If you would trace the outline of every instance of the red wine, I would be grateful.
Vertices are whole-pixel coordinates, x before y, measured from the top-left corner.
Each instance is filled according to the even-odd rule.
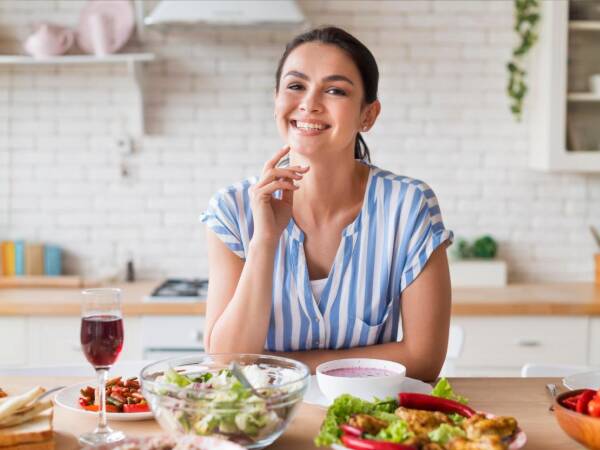
[[[90,363],[98,368],[111,366],[115,361],[119,355],[122,349],[124,336],[122,319],[120,317],[111,315],[96,315],[82,318],[81,331],[80,339],[84,354]]]

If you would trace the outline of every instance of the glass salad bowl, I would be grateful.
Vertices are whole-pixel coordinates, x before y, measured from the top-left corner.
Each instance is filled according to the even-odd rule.
[[[251,449],[263,448],[276,440],[283,432],[290,421],[308,386],[310,375],[308,367],[300,362],[287,358],[254,354],[207,354],[172,358],[150,364],[143,369],[140,376],[142,391],[161,427],[170,434],[218,435]],[[253,388],[246,388],[228,368],[235,361]]]

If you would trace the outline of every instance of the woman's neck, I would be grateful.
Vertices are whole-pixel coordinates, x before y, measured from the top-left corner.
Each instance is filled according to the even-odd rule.
[[[298,183],[300,189],[294,193],[294,218],[301,217],[303,223],[318,227],[338,220],[347,221],[348,214],[356,215],[361,208],[368,179],[369,167],[353,159],[341,159],[337,161],[324,161],[312,162],[310,169]]]

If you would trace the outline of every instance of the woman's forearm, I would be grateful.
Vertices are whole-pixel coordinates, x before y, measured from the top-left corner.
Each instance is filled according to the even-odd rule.
[[[272,298],[272,276],[274,268],[274,259],[276,248],[271,242],[257,242],[251,240],[247,257],[235,293],[222,314],[215,323],[210,333],[208,352],[216,353],[235,352],[258,353],[263,352],[269,324]]]
[[[306,364],[310,369],[311,373],[315,373],[316,367],[322,363],[335,359],[354,358],[373,358],[394,361],[405,365],[407,369],[407,376],[425,381],[432,381],[436,379],[443,363],[438,361],[433,360],[425,355],[420,355],[412,354],[407,345],[403,342],[392,342],[388,343],[347,349],[335,350],[316,350],[296,352],[282,352],[268,353],[274,355],[296,359]]]

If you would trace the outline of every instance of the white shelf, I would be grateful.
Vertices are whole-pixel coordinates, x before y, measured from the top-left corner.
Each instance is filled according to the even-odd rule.
[[[541,19],[539,29],[540,35],[532,53],[530,113],[531,135],[531,147],[530,164],[532,168],[552,172],[577,173],[600,173],[600,150],[592,151],[570,151],[567,147],[567,130],[568,106],[576,102],[600,103],[600,94],[588,92],[568,92],[567,64],[569,55],[569,33],[575,30],[600,30],[600,21],[569,21],[569,0],[540,1]]]
[[[36,58],[24,55],[0,55],[0,64],[25,65],[56,64],[92,64],[123,63],[151,61],[156,57],[151,53],[132,53],[130,54],[114,54],[100,57],[93,55],[64,55],[45,58]]]
[[[121,54],[113,54],[99,57],[94,55],[64,55],[46,58],[34,58],[30,56],[20,55],[0,55],[0,65],[43,65],[84,64],[114,64],[123,63],[127,64],[129,74],[133,81],[133,88],[136,95],[135,104],[130,112],[131,120],[131,127],[129,131],[131,136],[139,136],[143,135],[145,130],[144,117],[144,101],[143,88],[144,80],[143,76],[142,63],[154,60],[156,55],[150,53],[125,53]]]
[[[586,30],[593,31],[595,30],[600,31],[600,21],[580,20],[573,21],[569,21],[569,30]]]
[[[573,102],[600,102],[600,93],[592,93],[583,92],[579,93],[569,93],[567,96],[568,101]]]

